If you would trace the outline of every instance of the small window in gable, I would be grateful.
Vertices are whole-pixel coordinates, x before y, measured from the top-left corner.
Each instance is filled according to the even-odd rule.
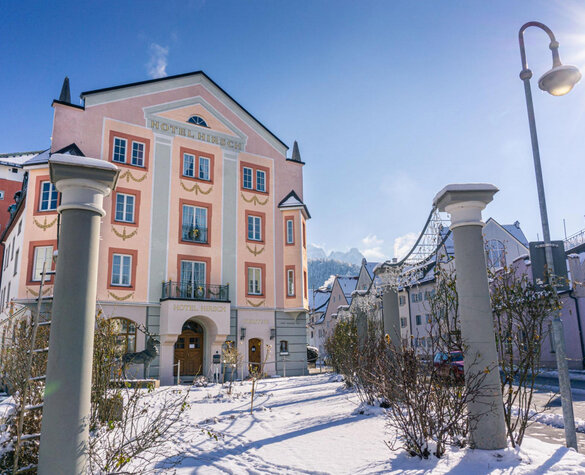
[[[194,115],[190,117],[187,122],[192,124],[204,127],[208,127],[208,126],[205,120],[201,117],[197,115]]]

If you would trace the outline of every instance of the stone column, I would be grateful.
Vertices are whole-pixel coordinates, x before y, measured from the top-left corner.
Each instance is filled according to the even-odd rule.
[[[175,385],[174,368],[174,345],[179,335],[171,334],[173,335],[166,334],[159,337],[161,342],[160,347],[159,372],[160,384],[163,386]],[[181,373],[184,371],[181,368]]]
[[[489,290],[482,229],[481,212],[499,189],[489,184],[455,184],[447,186],[436,195],[433,203],[441,211],[445,211],[451,215],[451,227],[454,241],[457,278],[456,285],[459,301],[462,340],[464,345],[464,366],[466,386],[483,378],[478,395],[467,405],[471,420],[471,445],[479,449],[501,449],[507,447],[507,441],[504,417],[499,368]]]
[[[61,194],[61,204],[58,209],[61,216],[58,257],[56,268],[45,395],[40,445],[39,474],[84,473],[86,464],[92,369],[93,344],[95,320],[99,241],[101,219],[106,214],[103,208],[103,199],[115,186],[119,172],[116,166],[103,160],[54,153],[49,160],[51,180]]]
[[[402,344],[400,324],[400,318],[398,298],[398,292],[394,289],[389,287],[384,289],[382,300],[383,308],[383,322],[384,334],[389,335],[392,343],[396,349],[400,349]]]

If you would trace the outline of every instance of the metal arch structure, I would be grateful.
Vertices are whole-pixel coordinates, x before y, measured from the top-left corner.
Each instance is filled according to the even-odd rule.
[[[433,207],[415,243],[405,256],[399,261],[387,261],[375,268],[374,272],[380,281],[380,287],[397,289],[402,286],[416,283],[429,264],[436,262],[451,232],[448,226],[450,222],[446,214]],[[445,248],[445,257],[449,258],[448,252]]]

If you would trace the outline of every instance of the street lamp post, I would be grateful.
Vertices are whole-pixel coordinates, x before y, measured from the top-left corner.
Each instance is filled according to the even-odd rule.
[[[553,287],[555,283],[553,277],[555,272],[546,204],[539,149],[530,82],[532,72],[527,65],[524,43],[524,31],[528,28],[533,26],[541,29],[547,33],[550,39],[550,45],[553,61],[553,67],[540,78],[538,84],[540,89],[556,96],[567,94],[581,78],[581,74],[576,67],[568,65],[562,65],[559,56],[558,49],[559,45],[552,31],[545,25],[539,22],[528,22],[519,29],[519,42],[522,66],[520,77],[524,84],[534,163],[544,243],[545,259],[547,270],[545,274],[548,281]],[[555,310],[553,318],[553,331],[562,404],[566,442],[566,446],[578,450],[574,419],[572,398],[565,347],[565,341],[562,323],[559,310]]]

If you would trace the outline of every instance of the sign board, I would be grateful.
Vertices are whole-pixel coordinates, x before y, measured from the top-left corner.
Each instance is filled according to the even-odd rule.
[[[221,362],[221,355],[217,354],[214,354],[213,357],[213,364],[220,364]]]
[[[569,285],[565,251],[563,241],[551,241],[551,245],[553,256],[553,262],[555,274],[555,284],[557,291],[566,291],[570,289]],[[539,282],[545,282],[545,269],[546,263],[544,242],[531,242],[529,245],[530,258],[532,267],[533,281],[536,285]]]

